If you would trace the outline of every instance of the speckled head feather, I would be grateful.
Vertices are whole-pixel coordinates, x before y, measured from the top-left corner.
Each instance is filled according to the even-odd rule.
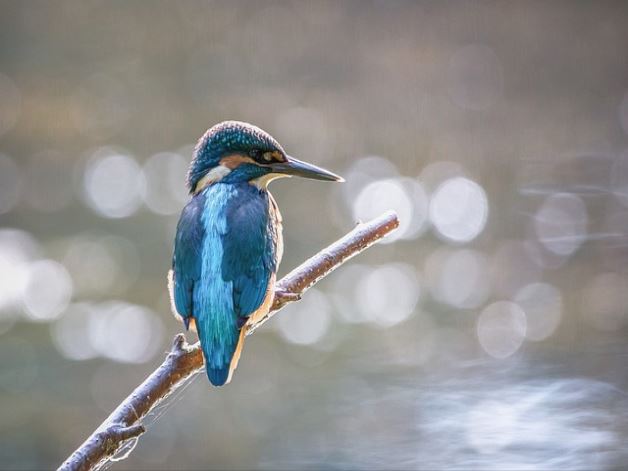
[[[235,121],[224,121],[207,130],[197,143],[192,161],[187,176],[187,188],[192,192],[201,178],[213,168],[220,164],[220,160],[227,155],[239,153],[246,154],[253,149],[259,149],[263,151],[279,151],[283,154],[286,154],[280,144],[269,134],[256,126],[245,122]]]

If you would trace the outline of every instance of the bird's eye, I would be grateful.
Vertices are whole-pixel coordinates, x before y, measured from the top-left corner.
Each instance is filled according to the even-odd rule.
[[[263,155],[264,160],[267,162],[271,162],[273,159],[273,157],[272,152],[265,152]]]

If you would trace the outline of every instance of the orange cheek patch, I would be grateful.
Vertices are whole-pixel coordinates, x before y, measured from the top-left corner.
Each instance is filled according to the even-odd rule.
[[[247,156],[239,154],[234,154],[222,158],[220,161],[220,165],[221,165],[232,170],[236,168],[243,163],[255,163],[253,159]]]

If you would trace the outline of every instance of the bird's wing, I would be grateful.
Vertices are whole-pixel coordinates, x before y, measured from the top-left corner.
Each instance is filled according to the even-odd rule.
[[[277,269],[277,239],[276,230],[269,215],[269,197],[267,193],[261,191],[248,184],[246,189],[241,190],[244,195],[237,205],[232,205],[227,215],[227,226],[228,230],[223,239],[223,247],[224,251],[222,267],[222,279],[233,282],[233,305],[240,327],[245,322],[247,317],[258,309],[267,295],[270,281]]]
[[[200,280],[202,260],[201,256],[202,244],[205,230],[201,220],[204,203],[204,195],[197,195],[190,200],[183,210],[177,226],[172,266],[171,283],[171,296],[177,312],[182,318],[187,326],[194,311],[193,302],[194,285]]]

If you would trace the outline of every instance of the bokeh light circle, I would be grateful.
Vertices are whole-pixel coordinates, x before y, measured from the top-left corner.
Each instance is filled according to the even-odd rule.
[[[144,197],[145,203],[149,209],[155,213],[165,215],[175,214],[180,211],[188,196],[188,192],[184,183],[186,178],[188,163],[181,155],[168,152],[162,152],[151,156],[145,163],[143,167],[143,171],[146,182],[146,191]]]
[[[365,221],[374,218],[391,209],[397,212],[400,223],[399,228],[389,236],[383,239],[381,243],[391,243],[400,239],[415,239],[424,228],[427,221],[428,197],[422,186],[417,181],[401,178],[392,178],[372,182],[364,187],[357,196],[353,204],[353,219]]]
[[[62,261],[70,273],[74,281],[77,295],[85,297],[97,297],[123,293],[132,288],[142,268],[142,262],[136,244],[130,240],[119,236],[109,235],[100,236],[89,233],[84,233],[69,239]]]
[[[587,235],[588,216],[585,204],[580,197],[572,194],[559,193],[547,197],[535,215],[534,222],[537,236],[542,245],[549,251],[559,256],[570,256],[579,248],[586,239]]]
[[[562,296],[559,290],[550,284],[544,283],[532,283],[521,288],[513,300],[521,307],[525,314],[527,327],[526,330],[526,338],[535,341],[540,341],[546,339],[554,333],[560,323],[563,308]]]
[[[145,190],[145,181],[141,168],[132,156],[119,153],[113,153],[108,148],[97,150],[86,166],[83,182],[86,201],[91,208],[103,217],[112,218],[122,218],[130,216],[139,209]]]
[[[432,197],[429,208],[430,220],[440,235],[449,240],[460,243],[472,241],[481,233],[486,224],[488,216],[488,202],[486,194],[481,186],[469,179],[462,177],[455,177],[444,182],[438,187]]]
[[[327,298],[327,296],[320,291],[315,289],[310,289],[299,303],[286,307],[285,312],[278,318],[278,329],[283,338],[292,343],[300,345],[311,345],[315,344],[321,340],[327,332],[331,323],[331,305]]]
[[[490,290],[488,267],[488,262],[486,256],[477,251],[467,249],[459,250],[438,249],[427,258],[425,266],[425,272],[432,296],[440,302],[462,309],[474,308],[482,304],[488,297]]]
[[[86,360],[98,356],[98,353],[93,346],[87,333],[91,315],[90,305],[86,303],[78,303],[70,306],[63,315],[51,327],[51,334],[53,342],[58,351],[66,358],[73,360]]]
[[[337,272],[336,279],[332,287],[333,291],[332,299],[335,307],[335,313],[340,321],[351,324],[355,324],[367,322],[360,309],[357,309],[354,301],[359,297],[358,286],[359,280],[366,276],[372,270],[370,266],[357,263],[352,263],[345,266]]]
[[[73,294],[73,285],[71,277],[63,265],[53,260],[40,260],[29,265],[23,300],[25,312],[29,319],[35,321],[51,321],[58,317],[67,307]]]
[[[365,187],[371,183],[381,180],[394,179],[399,177],[399,173],[395,165],[389,160],[383,157],[377,156],[366,156],[358,159],[342,174],[346,181],[338,187],[341,193],[344,201],[349,207],[353,206],[356,198]]]
[[[521,307],[514,303],[506,301],[498,301],[488,306],[480,313],[477,323],[477,336],[481,346],[489,355],[495,358],[502,359],[509,357],[517,351],[521,346],[524,340],[526,333],[526,319],[525,314]]]
[[[411,265],[400,263],[392,263],[375,267],[367,272],[358,280],[355,293],[355,304],[367,321],[379,326],[388,327],[398,324],[406,320],[414,313],[421,294],[421,288],[416,271]]]
[[[160,347],[164,329],[160,318],[151,310],[145,307],[120,301],[110,301],[96,306],[90,313],[90,318],[87,328],[87,334],[94,349],[102,356],[118,362],[127,363],[143,363],[149,360],[156,354]]]
[[[364,221],[369,220],[379,215],[384,211],[391,209],[395,210],[399,216],[399,221],[405,221],[405,227],[400,227],[397,231],[387,238],[383,239],[382,243],[390,243],[401,238],[408,223],[412,216],[412,203],[401,184],[396,179],[389,179],[387,180],[382,180],[371,183],[364,187],[355,200],[353,206],[353,216],[354,220],[360,220]]]
[[[39,255],[41,248],[34,238],[29,233],[17,229],[8,228],[0,230],[0,313],[4,316],[21,307],[21,303],[28,280],[30,262]]]

